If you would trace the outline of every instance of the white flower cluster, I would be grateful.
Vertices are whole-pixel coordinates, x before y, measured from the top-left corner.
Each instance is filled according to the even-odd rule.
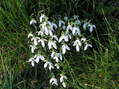
[[[64,59],[65,58],[65,54],[71,50],[74,50],[71,48],[75,48],[77,53],[78,52],[82,49],[84,50],[84,51],[88,49],[88,47],[92,47],[92,45],[88,43],[88,41],[86,37],[83,36],[84,32],[88,30],[90,32],[92,32],[96,27],[96,26],[88,22],[84,21],[80,21],[78,16],[73,16],[72,18],[64,17],[63,19],[59,19],[59,20],[54,22],[49,20],[49,18],[43,14],[42,13],[37,22],[35,19],[33,19],[30,21],[30,25],[37,26],[37,31],[33,33],[29,33],[28,35],[31,51],[35,56],[31,57],[28,62],[30,62],[33,67],[35,66],[35,64],[40,62],[40,61],[44,63],[44,69],[48,69],[51,73],[53,69],[54,70],[58,70],[60,69],[60,65]],[[66,83],[67,77],[63,74],[61,72],[59,81],[65,89],[66,86]],[[58,86],[58,81],[55,77],[55,75],[53,75],[53,76],[50,80],[50,84]]]

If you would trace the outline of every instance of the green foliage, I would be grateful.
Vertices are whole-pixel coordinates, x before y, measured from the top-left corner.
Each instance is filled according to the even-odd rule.
[[[37,67],[41,65],[39,65],[35,68],[31,68],[29,64],[26,62],[31,54],[29,54],[29,48],[27,48],[28,44],[27,43],[27,36],[28,32],[32,30],[32,27],[29,26],[29,22],[30,18],[36,16],[38,11],[40,13],[38,14],[45,13],[49,16],[53,17],[57,17],[57,15],[64,15],[71,16],[75,14],[80,16],[81,20],[83,18],[91,19],[91,23],[92,22],[96,23],[97,29],[93,34],[95,37],[92,41],[94,48],[85,53],[81,53],[84,55],[82,56],[79,55],[81,54],[77,54],[71,57],[69,57],[69,60],[65,61],[66,65],[65,68],[66,70],[69,74],[69,79],[68,84],[69,82],[69,88],[67,89],[118,89],[119,85],[119,50],[119,38],[118,40],[119,34],[119,6],[118,8],[119,3],[118,0],[0,0],[0,89],[51,89],[55,89],[47,84],[50,82],[46,81],[44,82],[45,78],[47,81],[46,77],[43,77],[44,75],[47,76],[47,73],[42,73],[39,71],[43,69]],[[44,83],[47,82],[46,84]]]

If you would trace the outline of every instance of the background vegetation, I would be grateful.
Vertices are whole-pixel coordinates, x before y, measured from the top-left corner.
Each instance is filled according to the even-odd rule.
[[[119,1],[117,0],[0,0],[0,89],[56,89],[56,88],[50,86],[46,83],[47,81],[46,77],[43,75],[48,75],[44,72],[40,72],[43,70],[37,66],[33,68],[26,62],[30,56],[29,50],[27,42],[27,35],[32,29],[29,24],[30,18],[34,17],[41,13],[46,13],[47,16],[51,17],[55,17],[60,15],[65,16],[79,15],[81,19],[87,19],[96,24],[97,30],[93,33],[94,39],[93,37],[92,41],[94,48],[92,49],[80,56],[78,54],[72,57],[70,57],[67,63],[66,69],[69,74],[70,81],[68,81],[69,85],[68,89],[119,89],[119,33]],[[62,89],[63,88],[59,88],[57,89]]]

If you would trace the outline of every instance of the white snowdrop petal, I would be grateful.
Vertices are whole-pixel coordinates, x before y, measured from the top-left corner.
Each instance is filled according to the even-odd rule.
[[[54,69],[54,67],[50,62],[49,65],[49,70],[52,71],[50,70]]]
[[[73,46],[76,46],[76,41],[74,41]]]
[[[34,45],[37,45],[38,44],[37,39],[34,39]]]
[[[53,34],[51,30],[49,30],[49,35],[52,36]]]
[[[47,60],[44,65],[45,70],[46,69],[48,65],[48,64]]]
[[[54,58],[57,63],[59,62],[59,60],[57,56],[54,57]]]
[[[63,80],[63,76],[60,77],[60,81],[62,84]]]
[[[46,16],[43,14],[40,16],[40,22],[42,22],[44,17]]]
[[[93,27],[91,25],[90,30],[91,33],[93,31]]]
[[[81,24],[80,20],[76,20],[77,25],[78,24]]]
[[[46,26],[44,29],[46,35],[50,34],[49,33],[48,29],[47,28]]]
[[[50,40],[48,43],[48,48],[51,49],[51,46],[52,44]]]
[[[34,48],[32,46],[31,51],[33,54],[34,52]]]
[[[78,40],[78,45],[81,46],[82,45],[80,40]]]
[[[74,15],[73,17],[74,19],[78,19],[80,17],[78,15]]]
[[[65,22],[61,20],[59,20],[59,27],[61,27]]]
[[[92,45],[90,44],[88,44],[88,47],[92,47]]]
[[[62,85],[65,89],[66,87],[66,83],[63,82]]]
[[[37,58],[36,56],[35,62],[38,63],[40,59],[39,55]]]
[[[74,36],[75,32],[75,28],[73,28],[72,33]]]
[[[57,25],[54,23],[52,23],[52,26],[56,29],[57,29]]]
[[[83,29],[85,29],[85,31],[88,24],[87,22],[83,24]]]
[[[41,43],[42,47],[45,47],[45,43],[42,39]]]
[[[41,36],[44,35],[43,31],[39,31],[37,32],[39,36],[40,34]]]
[[[57,64],[59,61],[59,59],[57,57],[56,60]]]
[[[57,47],[55,43],[54,42],[53,46],[56,50],[57,48]]]
[[[62,35],[59,39],[59,43],[60,42],[63,40],[63,36]]]
[[[30,22],[30,25],[35,24],[38,22],[34,19],[33,18]]]
[[[53,79],[51,77],[50,82],[51,84],[53,80]]]
[[[77,31],[78,36],[79,35],[81,35],[80,30],[79,28]]]
[[[84,48],[84,52],[85,51],[89,48],[87,47],[92,47],[92,45],[90,44],[86,44]]]
[[[51,55],[52,59],[55,55],[55,52],[52,52]]]
[[[40,56],[40,59],[43,61],[46,59],[42,56]]]
[[[66,26],[64,25],[62,27],[64,31],[66,28]]]
[[[59,54],[60,59],[62,62],[63,59],[61,54]]]
[[[63,44],[62,49],[62,53],[65,54],[66,53],[66,49]]]
[[[87,46],[88,48],[87,44],[84,48],[84,51],[87,50]]]
[[[50,65],[49,68],[50,72],[52,68]]]
[[[66,48],[67,50],[71,50],[70,49],[67,45]]]
[[[68,19],[67,15],[66,17],[65,15],[64,20],[67,21]]]
[[[35,52],[36,46],[34,45],[30,45],[31,49],[31,52],[34,53],[34,50]]]
[[[50,83],[53,85],[54,85],[58,86],[58,82],[56,78],[54,77],[50,79]]]
[[[58,69],[60,69],[60,66],[57,64],[55,64],[55,67]]]
[[[81,41],[86,42],[86,38],[82,37],[84,38],[81,38]]]
[[[68,36],[65,36],[64,39],[67,43],[68,40]]]
[[[34,61],[31,62],[32,67],[36,66],[35,65]]]
[[[71,30],[72,32],[72,26],[70,25],[68,25],[66,29],[67,31]]]
[[[30,33],[28,34],[28,38],[33,37],[33,35],[34,34]]]
[[[33,61],[34,58],[31,58],[27,61],[29,62]]]
[[[76,51],[80,52],[79,51],[79,45],[76,45]]]
[[[93,25],[94,28],[97,28],[95,27],[97,26]]]

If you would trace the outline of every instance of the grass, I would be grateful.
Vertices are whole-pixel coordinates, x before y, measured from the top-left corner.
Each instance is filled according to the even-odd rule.
[[[44,72],[43,73],[41,68],[37,67],[33,68],[26,62],[30,56],[29,50],[27,42],[27,34],[33,29],[29,26],[29,22],[30,18],[35,16],[37,11],[39,11],[39,13],[44,12],[49,16],[61,14],[70,16],[74,14],[78,14],[82,18],[86,18],[90,19],[96,23],[97,29],[94,33],[93,32],[95,38],[91,40],[93,41],[94,47],[92,51],[89,51],[81,56],[80,57],[77,53],[78,58],[74,56],[65,61],[66,65],[65,70],[69,73],[68,77],[71,79],[68,81],[69,87],[68,89],[119,89],[119,55],[118,57],[119,51],[119,42],[118,38],[119,30],[119,21],[117,13],[114,13],[115,10],[119,10],[118,6],[113,10],[109,13],[111,11],[105,8],[112,8],[108,6],[108,4],[100,7],[99,0],[83,0],[85,1],[77,0],[75,3],[74,0],[66,1],[68,0],[57,0],[59,1],[53,0],[54,1],[48,0],[36,0],[32,1],[24,0],[3,0],[0,4],[0,89],[57,89],[55,88],[47,84],[47,80],[45,76],[48,74]],[[72,3],[74,3],[76,7],[73,7]],[[101,1],[101,3],[106,4],[106,0],[105,3]],[[34,11],[35,14],[31,15]],[[110,3],[114,1],[112,0],[111,0]],[[63,88],[58,88],[58,89],[62,89]],[[56,8],[56,10],[53,9]]]

